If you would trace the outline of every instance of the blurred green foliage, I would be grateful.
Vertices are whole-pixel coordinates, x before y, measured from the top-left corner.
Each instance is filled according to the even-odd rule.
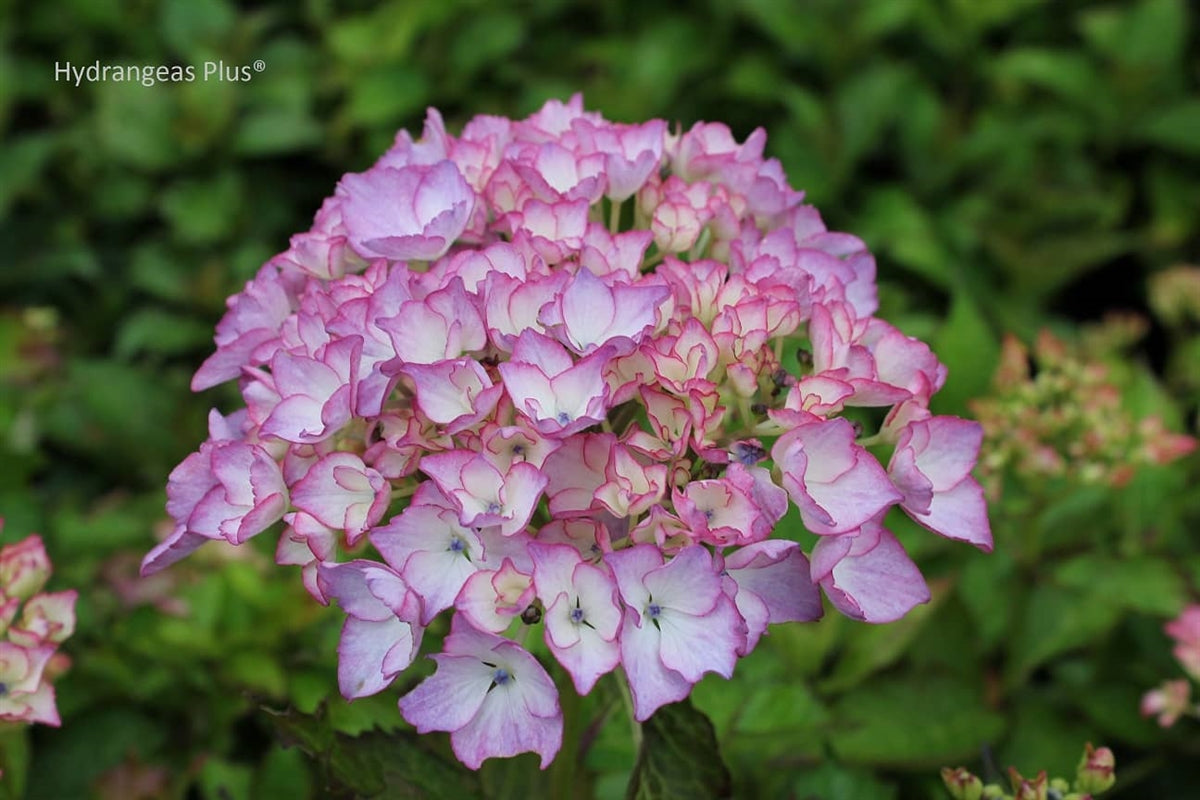
[[[376,763],[383,730],[400,728],[394,692],[349,706],[333,697],[336,619],[304,596],[297,577],[271,565],[269,536],[256,551],[199,555],[151,582],[136,581],[136,562],[163,523],[164,477],[203,438],[206,409],[231,406],[230,386],[192,397],[187,381],[206,354],[225,299],[310,219],[341,174],[368,166],[401,127],[418,131],[426,105],[438,105],[452,130],[477,112],[524,116],[548,98],[584,91],[588,105],[617,120],[726,121],[740,137],[762,124],[793,185],[806,190],[831,227],[861,234],[878,254],[884,317],[932,343],[951,371],[936,411],[966,414],[968,399],[988,393],[1003,330],[1028,340],[1043,325],[1071,338],[1080,322],[1114,308],[1145,311],[1145,284],[1165,268],[1200,259],[1200,34],[1187,0],[746,0],[692,4],[610,1],[497,4],[475,0],[234,4],[225,0],[65,0],[56,4],[2,1],[0,8],[0,498],[5,541],[42,531],[57,567],[56,586],[81,588],[79,633],[66,644],[76,663],[58,685],[64,728],[33,731],[28,797],[298,798],[383,791],[389,796],[450,796],[467,786],[493,797],[522,795],[528,759],[413,785]],[[1070,771],[1084,739],[1114,746],[1123,780],[1113,797],[1177,797],[1200,782],[1197,732],[1161,731],[1136,715],[1139,693],[1174,672],[1160,624],[1200,588],[1196,457],[1142,474],[1120,492],[1064,484],[1007,492],[993,510],[998,549],[991,557],[947,545],[895,519],[895,527],[931,579],[935,601],[898,624],[874,629],[839,619],[775,630],[730,686],[709,678],[696,690],[740,797],[939,797],[937,767],[994,749],[996,764]],[[1121,361],[1130,408],[1195,428],[1200,342],[1193,323],[1154,327],[1145,347]],[[264,61],[248,82],[83,83],[56,77],[55,64],[245,65]],[[583,763],[598,796],[621,796],[637,759],[607,695],[588,698],[585,710],[603,720]],[[635,785],[647,797],[668,795],[673,765],[642,759]],[[279,723],[265,708],[331,721]],[[692,711],[646,734],[666,738]]]

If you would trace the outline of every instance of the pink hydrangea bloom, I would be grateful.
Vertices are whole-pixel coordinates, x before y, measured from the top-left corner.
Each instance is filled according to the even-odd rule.
[[[306,512],[326,526],[345,531],[349,542],[353,543],[381,519],[390,499],[387,481],[375,470],[365,465],[359,457],[351,453],[335,452],[323,457],[311,466],[305,475],[292,485],[292,500],[296,508]]]
[[[365,173],[346,175],[339,185],[339,194],[342,199],[342,216],[350,245],[365,258],[384,257],[397,260],[432,260],[443,254],[464,230],[475,203],[475,195],[454,163],[441,161],[432,166],[416,165],[397,168],[378,166]]]
[[[336,600],[347,616],[342,632],[339,648],[339,688],[347,700],[367,696],[385,689],[401,671],[410,665],[419,649],[423,630],[418,624],[421,602],[418,596],[407,588],[400,576],[389,568],[372,561],[353,561],[340,564],[321,564],[318,576],[324,595]]]
[[[601,422],[608,408],[607,388],[602,376],[612,353],[607,347],[596,350],[576,362],[560,344],[538,333],[527,331],[516,340],[511,360],[500,365],[500,375],[515,406],[541,433],[557,437],[566,436]]]
[[[901,498],[881,465],[868,451],[855,443],[854,427],[844,419],[822,420],[814,417],[792,429],[778,440],[772,450],[772,457],[782,470],[782,484],[798,507],[805,526],[814,532],[822,534],[844,533],[858,528]]]
[[[51,565],[40,536],[32,535],[19,542],[4,546],[0,551],[0,586],[5,597],[24,601],[42,589],[50,575]],[[0,529],[4,521],[0,519]]]
[[[522,119],[476,116],[455,136],[431,108],[420,139],[403,132],[372,168],[343,178],[307,232],[299,233],[230,303],[195,388],[237,378],[245,408],[212,420],[209,441],[171,473],[167,505],[176,527],[143,564],[152,573],[216,538],[238,544],[281,521],[275,560],[298,567],[309,594],[347,614],[339,651],[339,686],[348,698],[380,691],[420,652],[424,627],[451,624],[434,674],[401,701],[401,713],[421,731],[446,731],[464,764],[533,750],[547,763],[560,747],[563,721],[546,664],[555,663],[584,694],[611,672],[629,684],[638,721],[682,697],[709,671],[727,677],[773,624],[817,619],[823,592],[841,613],[866,622],[893,621],[930,596],[922,575],[881,520],[896,505],[934,533],[988,549],[992,543],[981,491],[970,473],[980,452],[977,425],[928,411],[947,374],[929,347],[878,318],[875,259],[856,235],[830,231],[765,151],[761,128],[741,142],[721,123],[697,123],[681,134],[662,120],[620,125],[586,110],[577,95]],[[24,617],[0,604],[17,634],[51,641],[61,634],[63,600],[47,596]],[[867,430],[841,415],[857,407],[878,408],[879,430]],[[537,625],[544,626],[539,657],[522,648]]]
[[[437,672],[400,700],[401,714],[421,732],[448,731],[457,758],[470,768],[477,769],[486,758],[510,756],[529,751],[540,754],[543,769],[548,765],[562,745],[563,723],[556,688],[547,673],[534,657],[510,640],[477,630],[456,616],[451,633],[445,640],[442,653],[431,656],[438,664]]]
[[[208,540],[223,538],[234,544],[239,544],[264,530],[283,516],[288,505],[288,491],[278,463],[262,445],[239,441],[215,442],[209,441],[182,462],[170,475],[167,488],[167,510],[176,521],[175,529],[167,539],[147,555],[142,566],[143,575],[155,572],[182,558]]]
[[[580,552],[570,545],[533,542],[529,548],[534,564],[534,583],[537,595],[546,603],[545,638],[554,655],[570,674],[580,695],[589,692],[600,676],[614,669],[621,659],[617,641],[622,615],[613,576],[603,569],[585,562]]]
[[[736,585],[733,594],[737,608],[748,626],[746,652],[753,649],[761,635],[766,632],[768,624],[818,620],[823,614],[818,584],[810,577],[810,564],[797,543],[783,540],[770,540],[739,548],[724,559],[724,573]]]
[[[513,463],[502,473],[487,456],[469,451],[456,450],[431,455],[421,460],[421,468],[459,509],[459,520],[463,525],[480,528],[498,525],[502,534],[510,536],[525,528],[548,481],[547,477],[533,465],[523,461]]]
[[[1191,703],[1191,683],[1185,679],[1164,681],[1160,687],[1145,694],[1140,702],[1140,711],[1143,716],[1149,717],[1154,716],[1161,727],[1166,728],[1171,727],[1182,715],[1194,709]]]
[[[911,561],[894,535],[882,527],[878,520],[871,520],[855,531],[822,538],[813,549],[811,569],[813,581],[820,584],[835,607],[851,618],[877,623],[894,621],[902,617],[913,607],[930,600],[930,593],[916,565]]]
[[[11,723],[28,722],[59,726],[61,721],[56,705],[55,692],[50,680],[70,663],[66,656],[57,652],[58,645],[72,635],[75,629],[75,609],[78,593],[74,590],[45,593],[41,592],[51,573],[51,565],[40,536],[32,535],[20,541],[0,547],[0,721]],[[0,518],[0,531],[5,522]]]
[[[645,720],[663,704],[683,699],[707,671],[730,677],[739,652],[745,651],[747,629],[732,600],[724,591],[707,549],[699,546],[686,547],[665,564],[658,548],[645,543],[608,554],[605,561],[613,571],[626,611],[620,635],[621,661],[630,682],[637,720]]]
[[[1200,681],[1200,605],[1192,605],[1184,609],[1178,617],[1167,624],[1164,631],[1175,640],[1174,654],[1184,668],[1194,680]]]
[[[985,550],[991,550],[992,540],[982,488],[970,473],[979,453],[983,432],[979,423],[951,417],[931,417],[912,420],[901,432],[889,465],[889,472],[894,482],[904,495],[901,506],[919,524],[943,536],[970,542]]]

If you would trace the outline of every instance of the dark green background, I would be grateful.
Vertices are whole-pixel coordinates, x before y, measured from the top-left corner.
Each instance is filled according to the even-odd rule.
[[[308,221],[343,172],[366,168],[402,128],[418,133],[426,105],[440,107],[452,132],[477,112],[524,117],[548,98],[584,91],[586,104],[614,120],[726,121],[740,139],[761,124],[794,186],[806,190],[831,227],[864,236],[878,257],[884,317],[932,343],[952,372],[938,409],[966,414],[966,399],[987,393],[1002,331],[1028,339],[1045,324],[1067,335],[1111,308],[1145,310],[1145,281],[1160,270],[1200,259],[1200,33],[1187,1],[853,0],[706,2],[382,3],[68,0],[51,4],[2,0],[0,18],[0,509],[6,541],[40,530],[57,565],[54,588],[80,588],[80,630],[67,645],[76,665],[59,683],[64,728],[34,732],[29,797],[66,798],[102,791],[118,763],[162,776],[167,797],[318,797],[331,774],[287,748],[263,707],[312,711],[332,688],[336,621],[301,594],[295,574],[270,566],[271,542],[236,562],[201,554],[144,591],[184,599],[191,613],[177,617],[118,592],[161,524],[165,474],[203,439],[206,409],[236,404],[231,386],[194,397],[186,389],[229,295]],[[1053,505],[996,505],[997,556],[931,543],[914,547],[940,598],[901,624],[873,629],[840,620],[776,632],[730,684],[706,679],[696,701],[713,719],[739,795],[883,798],[938,796],[937,766],[978,762],[980,743],[992,744],[999,763],[1069,774],[1086,738],[1116,746],[1128,797],[1183,797],[1199,781],[1197,725],[1163,733],[1135,713],[1140,691],[1176,674],[1161,627],[1197,586],[1196,457],[1115,493],[1062,486]],[[1196,360],[1200,347],[1156,324],[1131,363],[1140,380],[1137,409],[1194,425],[1197,381],[1169,377]],[[72,84],[55,80],[54,64],[248,65],[258,58],[267,65],[248,82]],[[633,762],[622,719],[611,720],[587,758],[596,793],[620,797]],[[343,735],[399,724],[393,694],[348,707],[333,700],[326,713]],[[1028,524],[1054,531],[1054,544],[1033,564],[1006,555],[1006,534]],[[522,761],[483,774],[489,795],[525,791]],[[7,759],[19,764],[20,746],[8,737]]]

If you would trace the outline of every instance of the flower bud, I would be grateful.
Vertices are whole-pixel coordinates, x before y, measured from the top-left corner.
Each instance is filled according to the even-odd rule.
[[[962,767],[955,769],[943,768],[941,772],[943,780],[952,797],[956,800],[981,800],[983,793],[983,784],[979,777]]]
[[[536,602],[526,607],[522,612],[520,616],[522,622],[527,625],[534,625],[540,623],[543,617],[543,609],[540,602]]]
[[[7,597],[17,597],[23,600],[27,599],[40,590],[46,582],[50,574],[51,567],[40,536],[32,535],[20,542],[3,547],[0,551],[0,592]]]
[[[1025,779],[1014,767],[1010,767],[1008,771],[1013,792],[1013,800],[1048,800],[1048,778],[1045,770],[1040,771],[1034,779]]]
[[[1077,770],[1077,777],[1076,784],[1079,791],[1096,794],[1106,791],[1114,785],[1116,779],[1115,774],[1115,760],[1114,755],[1108,747],[1093,748],[1092,743],[1087,743]]]

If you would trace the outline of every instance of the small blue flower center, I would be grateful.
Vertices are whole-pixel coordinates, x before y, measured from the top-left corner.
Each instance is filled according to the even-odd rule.
[[[584,613],[582,609],[577,607],[570,610],[569,617],[572,622],[576,624],[580,624],[584,622]]]
[[[501,667],[497,667],[493,673],[492,681],[496,685],[502,686],[511,680],[511,676],[505,668]]]
[[[648,606],[646,610],[651,619],[655,620],[660,617],[662,613],[662,609],[660,605],[652,602]]]
[[[752,466],[765,457],[765,450],[759,447],[743,442],[735,442],[732,448],[732,454],[735,460],[747,467]]]
[[[447,549],[452,552],[459,553],[466,551],[466,542],[461,537],[453,536]]]
[[[487,504],[486,513],[491,514],[498,514],[502,510],[502,506],[496,501],[493,501]]]
[[[571,421],[571,417],[565,412],[559,412],[556,419],[560,424],[565,425],[569,424]]]

